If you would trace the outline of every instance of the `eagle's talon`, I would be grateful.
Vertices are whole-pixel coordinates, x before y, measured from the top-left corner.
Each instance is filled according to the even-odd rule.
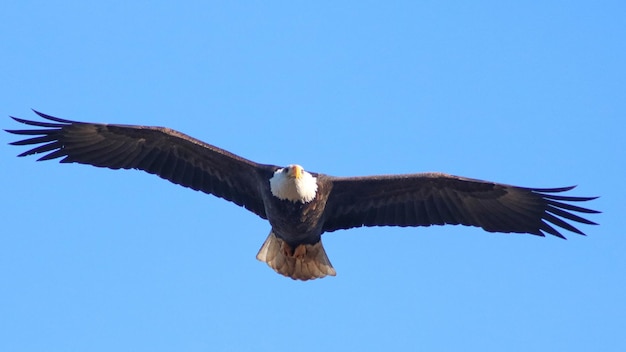
[[[299,244],[295,249],[293,253],[293,257],[300,259],[304,258],[306,255],[307,250],[305,245],[303,244]]]
[[[281,244],[281,249],[285,256],[288,257],[293,257],[293,249],[286,241],[282,241]]]

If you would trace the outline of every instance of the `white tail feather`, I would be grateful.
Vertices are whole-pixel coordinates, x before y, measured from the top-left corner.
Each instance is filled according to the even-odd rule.
[[[283,240],[274,235],[272,230],[255,258],[264,262],[274,270],[279,273],[290,278],[304,281],[324,277],[328,275],[335,276],[336,272],[329,260],[322,245],[321,241],[313,245],[305,244],[293,249]]]

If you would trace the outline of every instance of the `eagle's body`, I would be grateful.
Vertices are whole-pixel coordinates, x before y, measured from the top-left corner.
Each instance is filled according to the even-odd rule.
[[[18,122],[44,128],[7,131],[11,133],[35,137],[11,143],[15,145],[42,144],[19,155],[46,153],[39,161],[62,157],[61,162],[74,162],[115,169],[139,169],[157,175],[174,183],[220,197],[233,202],[270,221],[271,231],[256,257],[278,272],[294,279],[308,280],[336,274],[321,244],[321,235],[326,232],[363,226],[422,226],[456,224],[480,227],[489,232],[528,233],[542,236],[546,233],[564,238],[551,224],[579,234],[584,234],[563,219],[588,224],[596,224],[573,213],[598,213],[570,203],[591,200],[595,197],[573,197],[554,194],[570,190],[574,187],[542,189],[525,188],[437,173],[356,177],[337,177],[304,171],[298,164],[281,167],[256,163],[173,130],[159,127],[84,123],[60,119],[36,112],[42,117],[53,122],[32,121],[14,118]]]

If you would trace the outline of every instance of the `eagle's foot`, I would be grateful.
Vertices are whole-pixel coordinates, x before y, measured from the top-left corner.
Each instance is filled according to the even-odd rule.
[[[285,256],[290,258],[301,259],[305,257],[307,253],[307,250],[306,245],[302,244],[298,245],[295,249],[291,246],[285,241],[284,240],[281,244],[281,250]]]
[[[293,248],[285,241],[281,241],[280,244],[280,249],[285,257],[293,257],[293,252],[294,254]]]
[[[295,249],[293,255],[295,258],[300,259],[304,258],[306,256],[307,250],[306,246],[303,244],[299,244]]]

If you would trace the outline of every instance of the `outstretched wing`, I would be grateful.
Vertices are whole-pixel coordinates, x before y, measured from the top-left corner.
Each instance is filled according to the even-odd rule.
[[[324,232],[363,226],[422,226],[456,224],[481,227],[488,232],[527,233],[543,236],[547,233],[558,237],[565,238],[553,225],[583,235],[585,234],[564,220],[588,224],[596,224],[573,213],[599,213],[570,203],[588,201],[598,197],[576,197],[557,195],[556,193],[568,191],[575,187],[541,189],[525,188],[466,178],[437,173],[342,178],[331,177],[332,186],[325,212]]]
[[[169,128],[125,125],[86,123],[57,118],[35,111],[40,116],[52,122],[42,121],[31,121],[13,117],[17,122],[42,128],[19,130],[6,130],[10,133],[34,137],[10,143],[14,145],[39,145],[19,155],[24,156],[41,153],[48,153],[37,160],[63,158],[60,163],[69,163],[73,162],[114,169],[139,169],[157,175],[174,183],[220,197],[242,206],[263,218],[266,218],[261,192],[259,185],[265,185],[277,166],[258,164]]]

